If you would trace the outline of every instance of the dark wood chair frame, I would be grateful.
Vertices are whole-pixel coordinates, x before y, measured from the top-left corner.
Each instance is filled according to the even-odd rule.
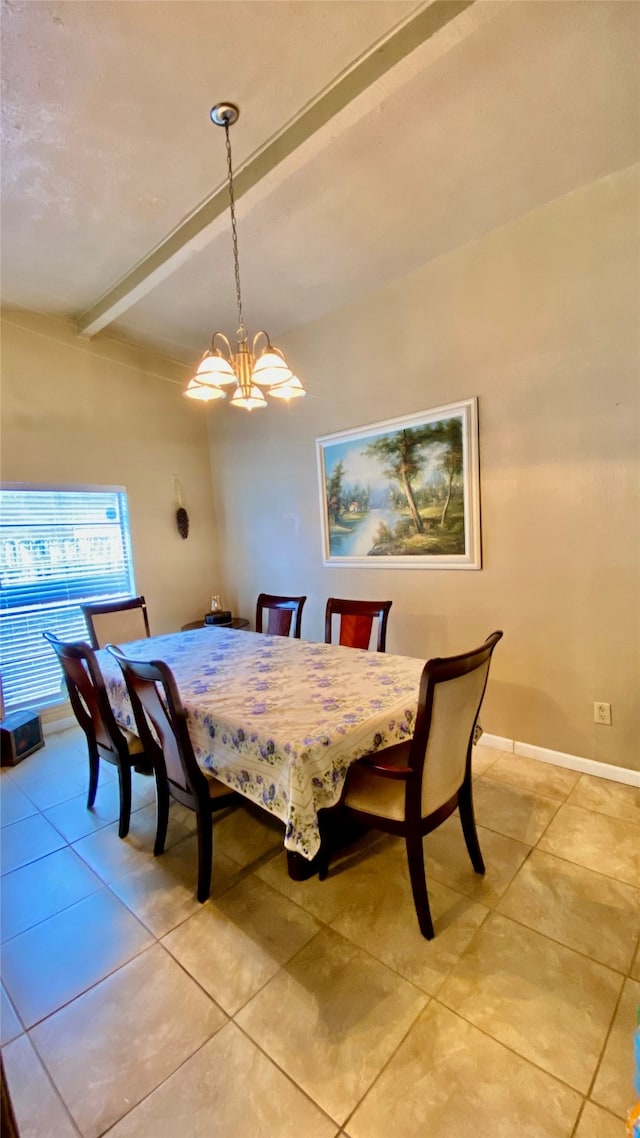
[[[80,607],[83,613],[92,647],[97,650],[106,646],[99,643],[93,620],[93,615],[100,615],[137,609],[141,609],[147,638],[151,637],[146,603],[144,594],[133,598],[109,602],[90,604],[82,604]]]
[[[489,674],[488,668],[469,734],[463,782],[451,798],[430,814],[423,817],[421,808],[422,784],[427,745],[431,726],[434,695],[438,685],[468,674],[490,660],[496,645],[503,636],[502,631],[494,631],[479,648],[453,657],[432,659],[426,663],[421,677],[417,717],[413,740],[407,745],[401,744],[407,757],[405,767],[386,762],[384,750],[359,760],[373,775],[405,781],[404,820],[389,819],[344,806],[347,816],[355,818],[367,826],[404,837],[413,896],[420,930],[425,939],[433,939],[434,931],[429,905],[424,860],[423,837],[438,827],[458,808],[465,842],[474,870],[484,875],[485,867],[478,839],[473,808],[471,763],[473,737]],[[329,850],[320,867],[320,879],[327,875]]]
[[[198,870],[197,897],[200,902],[206,901],[210,894],[213,850],[212,813],[237,801],[238,795],[232,789],[215,797],[210,794],[210,783],[198,765],[189,734],[185,712],[173,674],[167,664],[158,660],[149,662],[130,659],[117,647],[109,644],[108,649],[121,666],[139,733],[146,751],[154,756],[154,763],[163,772],[158,784],[158,824],[154,855],[163,854],[168,822],[170,797],[196,813],[198,842]]]
[[[353,600],[341,598],[329,598],[326,605],[325,622],[325,643],[332,643],[332,619],[334,615],[339,615],[341,628],[343,615],[370,619],[370,629],[374,619],[378,618],[378,629],[376,649],[379,652],[384,652],[386,648],[386,637],[389,612],[393,601],[375,601]]]
[[[0,1132],[4,1138],[20,1138],[11,1095],[6,1077],[5,1069],[2,1055],[0,1052]]]
[[[290,597],[262,593],[258,596],[256,610],[256,632],[263,633],[263,614],[265,610],[281,613],[281,626],[287,630],[269,633],[269,622],[266,630],[267,634],[289,635],[293,621],[293,638],[301,639],[301,628],[302,610],[307,598],[306,596]],[[287,622],[286,613],[290,614]]]
[[[131,767],[150,774],[152,765],[147,751],[131,753],[125,736],[116,722],[108,697],[102,673],[93,649],[85,642],[66,643],[50,632],[43,632],[44,637],[55,651],[62,668],[69,697],[75,716],[87,739],[89,763],[89,784],[87,808],[93,808],[98,786],[100,758],[104,759],[117,767],[119,784],[120,808],[118,837],[125,838],[129,832],[131,809]],[[159,772],[154,768],[157,786]]]

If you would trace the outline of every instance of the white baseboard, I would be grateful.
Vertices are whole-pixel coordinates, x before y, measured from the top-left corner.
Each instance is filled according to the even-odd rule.
[[[630,769],[560,752],[494,735],[483,733],[478,742],[478,746],[488,746],[501,751],[518,755],[573,770],[593,776],[634,786],[640,788],[640,772]]]
[[[43,733],[45,737],[58,733],[78,725],[76,718],[73,716],[51,721],[43,724]]]
[[[524,743],[514,742],[514,753],[554,765],[578,771],[596,777],[640,787],[640,771],[635,771],[631,769],[559,752]]]
[[[514,742],[513,740],[483,732],[478,742],[477,746],[489,746],[493,748],[504,752],[513,753],[514,749]]]

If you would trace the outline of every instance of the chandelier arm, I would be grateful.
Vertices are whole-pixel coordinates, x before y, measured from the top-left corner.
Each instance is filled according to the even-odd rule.
[[[216,351],[215,342],[218,337],[223,341],[228,353],[230,362],[232,361],[233,355],[233,349],[226,335],[219,331],[216,331],[212,337],[211,346],[212,353]]]
[[[237,306],[238,322],[238,338],[246,341],[246,331],[243,318],[239,263],[237,229],[235,210],[235,203],[230,135],[230,122],[225,118],[224,125],[226,143],[229,187],[229,195],[232,235]]]
[[[260,330],[254,335],[252,347],[252,351],[255,357],[256,353],[257,347],[260,337],[264,337],[266,341],[265,348],[271,348],[271,342],[268,333],[264,330]]]

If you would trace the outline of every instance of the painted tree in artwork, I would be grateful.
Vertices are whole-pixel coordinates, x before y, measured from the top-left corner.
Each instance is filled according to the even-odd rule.
[[[439,525],[444,526],[452,494],[453,479],[462,472],[462,422],[458,416],[442,421],[402,430],[376,439],[366,447],[365,454],[376,457],[383,462],[385,475],[398,483],[403,493],[417,533],[424,533],[424,523],[416,502],[413,485],[422,472],[424,462],[430,448],[439,443],[440,464],[448,481],[447,495]]]
[[[336,525],[339,521],[344,471],[344,465],[341,459],[336,464],[331,475],[327,481],[326,491],[327,503],[327,509],[330,523]]]
[[[460,418],[452,418],[440,424],[444,439],[448,444],[441,460],[443,470],[448,480],[446,497],[440,522],[441,527],[445,525],[447,513],[451,501],[453,480],[462,474],[463,466],[462,424]]]
[[[368,445],[364,451],[367,455],[379,458],[384,463],[384,473],[399,484],[405,496],[412,519],[418,533],[424,533],[424,525],[414,497],[412,482],[420,472],[423,447],[430,440],[426,434],[431,428],[422,426],[415,428],[406,428],[392,434],[382,436]]]

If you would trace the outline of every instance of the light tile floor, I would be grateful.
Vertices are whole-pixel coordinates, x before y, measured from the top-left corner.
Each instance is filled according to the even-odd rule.
[[[368,834],[335,863],[326,881],[292,882],[287,874],[280,829],[266,816],[242,808],[219,815],[214,824],[214,890],[204,907],[195,901],[196,845],[193,814],[173,805],[165,856],[152,858],[155,815],[152,780],[136,775],[130,837],[117,839],[118,797],[113,768],[106,766],[94,811],[85,810],[87,766],[83,736],[73,730],[49,738],[45,748],[1,775],[2,899],[1,1041],[7,1075],[22,1138],[417,1138],[476,1138],[607,1138],[623,1133],[623,1119],[633,1102],[632,1037],[640,995],[640,790],[480,747],[476,750],[475,808],[488,874],[478,878],[470,866],[456,815],[425,840],[436,939],[429,943],[418,934],[402,844],[387,836]]]

